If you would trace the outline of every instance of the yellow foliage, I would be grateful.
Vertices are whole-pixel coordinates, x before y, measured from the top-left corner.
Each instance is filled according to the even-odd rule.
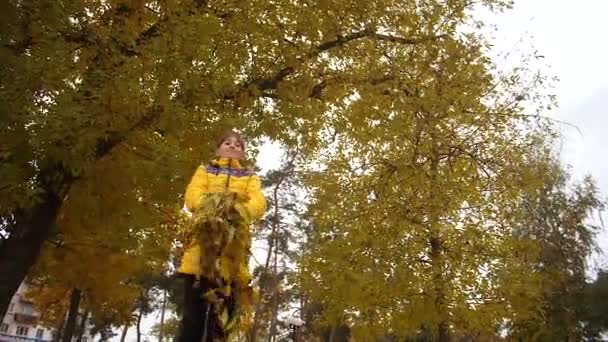
[[[305,286],[311,296],[327,305],[331,323],[346,315],[352,325],[381,324],[408,333],[423,319],[450,320],[447,307],[453,308],[472,325],[487,330],[508,307],[483,312],[466,303],[472,290],[490,297],[499,291],[497,284],[510,285],[508,267],[518,265],[522,256],[503,264],[492,263],[519,248],[509,236],[507,209],[517,199],[522,188],[535,186],[527,173],[520,173],[528,144],[538,143],[525,133],[527,98],[538,103],[533,89],[522,89],[509,78],[527,73],[499,76],[486,53],[487,42],[475,33],[467,33],[474,2],[452,1],[331,0],[310,4],[297,1],[97,1],[3,1],[0,30],[5,43],[0,50],[0,206],[2,222],[17,219],[4,246],[14,243],[19,235],[32,233],[18,219],[29,218],[35,207],[59,198],[58,219],[35,230],[49,236],[58,246],[47,244],[35,272],[51,288],[84,287],[103,302],[124,310],[135,292],[127,282],[144,269],[162,273],[174,239],[173,232],[182,202],[181,194],[192,167],[211,156],[213,137],[226,128],[238,127],[254,141],[265,136],[299,148],[304,157],[325,168],[322,174],[311,172],[312,219],[317,229],[302,264]],[[511,296],[531,280],[525,276],[503,291]],[[510,6],[509,0],[483,0],[482,5],[500,9]],[[447,302],[439,308],[433,307],[433,292],[441,292]],[[441,238],[440,253],[431,253],[430,238]],[[413,308],[418,311],[400,322],[396,317]],[[486,282],[475,280],[488,271]]]
[[[483,39],[475,36],[457,38],[450,36],[443,45],[427,46],[425,58],[408,59],[406,51],[386,46],[383,58],[392,69],[403,73],[396,83],[373,87],[368,84],[354,87],[352,98],[335,108],[328,127],[337,133],[326,138],[326,147],[306,176],[311,198],[310,219],[314,227],[301,260],[301,283],[308,299],[323,306],[321,322],[329,325],[348,324],[356,340],[371,340],[389,332],[399,337],[414,337],[423,326],[435,334],[441,334],[442,329],[491,335],[504,321],[519,316],[538,314],[540,278],[530,271],[537,254],[536,248],[520,241],[515,233],[519,223],[514,213],[524,194],[538,187],[540,179],[528,169],[530,158],[552,143],[552,127],[542,120],[532,122],[523,112],[526,100],[512,97],[522,90],[519,83],[505,84],[497,77],[483,47]],[[540,110],[552,100],[539,96],[536,105]],[[381,54],[370,48],[369,55],[382,60]],[[439,19],[429,14],[428,20]],[[542,92],[542,87],[530,91]]]
[[[235,208],[237,199],[232,193],[212,193],[205,196],[201,204],[194,213],[190,230],[194,238],[193,243],[201,247],[197,277],[204,277],[216,283],[217,287],[208,291],[204,295],[205,299],[213,304],[213,309],[217,312],[220,319],[222,329],[229,334],[237,327],[237,322],[248,314],[253,303],[253,290],[250,285],[250,277],[247,265],[249,257],[250,241],[249,226],[251,222],[248,216],[244,217]],[[224,299],[235,301],[236,312],[228,314],[229,307]]]

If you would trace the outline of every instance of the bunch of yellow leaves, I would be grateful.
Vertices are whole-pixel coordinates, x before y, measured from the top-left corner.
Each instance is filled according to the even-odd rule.
[[[224,332],[228,333],[237,326],[238,318],[244,314],[254,301],[254,293],[249,283],[251,279],[248,269],[248,262],[250,250],[250,235],[249,231],[250,217],[242,205],[240,198],[230,193],[214,193],[204,197],[200,206],[193,216],[191,230],[194,240],[201,247],[201,254],[198,280],[202,276],[215,283],[216,287],[206,292],[204,296],[207,301],[213,304],[213,308],[217,313]]]

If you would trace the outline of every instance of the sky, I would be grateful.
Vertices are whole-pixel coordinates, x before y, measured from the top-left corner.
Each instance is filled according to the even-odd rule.
[[[562,162],[571,167],[571,172],[575,179],[580,179],[586,175],[591,175],[596,181],[603,199],[608,199],[608,162],[606,150],[608,146],[608,117],[606,112],[608,108],[608,46],[605,35],[608,31],[608,21],[604,18],[608,10],[608,0],[518,0],[513,10],[488,18],[496,26],[494,51],[498,53],[508,51],[518,44],[523,48],[528,48],[545,56],[544,62],[550,65],[544,71],[559,78],[554,90],[560,107],[547,115],[576,126],[576,128],[563,124],[558,124],[561,133],[560,146]],[[590,264],[591,274],[597,267],[608,266],[608,254],[602,255],[598,254],[593,257]],[[608,252],[608,233],[604,229],[597,238],[601,248]],[[608,215],[603,213],[604,222],[608,222]]]
[[[544,71],[560,79],[555,85],[554,92],[558,97],[559,106],[555,111],[547,115],[576,126],[579,130],[567,125],[560,125],[561,139],[560,143],[562,160],[566,165],[570,165],[574,178],[579,179],[588,174],[592,175],[596,181],[603,198],[608,198],[608,119],[606,113],[608,109],[608,44],[605,36],[608,32],[608,21],[605,17],[608,12],[608,0],[517,0],[514,9],[498,15],[488,15],[487,19],[488,23],[495,24],[497,29],[494,33],[494,52],[498,54],[510,50],[515,46],[535,51],[545,56],[544,62],[550,66]],[[262,172],[280,167],[280,156],[277,145],[267,144],[261,148],[257,163],[263,167]],[[592,271],[601,266],[608,266],[608,255],[594,255],[590,267]],[[608,252],[608,233],[604,230],[598,237],[599,246]],[[158,319],[152,315],[145,320],[142,328],[144,332]],[[133,327],[127,337],[127,341],[136,341]],[[604,221],[608,223],[608,215],[604,214]]]

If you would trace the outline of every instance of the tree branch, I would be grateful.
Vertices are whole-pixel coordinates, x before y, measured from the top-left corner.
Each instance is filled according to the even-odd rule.
[[[319,45],[303,57],[299,58],[300,66],[309,60],[318,56],[322,53],[345,45],[350,42],[365,38],[369,38],[373,40],[386,41],[407,45],[412,45],[421,44],[427,42],[434,41],[447,37],[443,35],[414,38],[408,38],[376,33],[366,29],[361,31],[355,32],[345,36],[339,35],[335,40],[329,41]],[[255,80],[247,84],[245,88],[250,85],[254,85],[260,90],[265,90],[276,89],[279,83],[296,70],[296,66],[287,66],[280,70],[271,77]]]

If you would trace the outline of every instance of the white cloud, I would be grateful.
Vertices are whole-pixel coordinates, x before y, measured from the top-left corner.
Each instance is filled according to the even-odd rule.
[[[559,78],[555,90],[560,106],[555,112],[547,114],[577,126],[580,130],[564,125],[560,126],[562,137],[562,158],[564,163],[572,166],[572,174],[579,179],[586,174],[591,174],[597,181],[604,198],[608,198],[608,161],[605,157],[608,144],[608,118],[605,113],[608,107],[608,46],[605,35],[608,30],[608,21],[604,18],[608,10],[608,1],[604,0],[559,1],[551,0],[519,0],[512,11],[497,15],[487,16],[488,23],[496,24],[498,30],[495,34],[495,52],[505,52],[517,45],[518,41],[524,37],[524,43],[519,45],[538,50],[545,58],[550,67],[544,71]],[[608,250],[608,234],[604,229],[597,240],[603,250]],[[596,264],[608,266],[605,255],[597,255],[592,258],[592,268]],[[604,221],[608,220],[608,215],[604,215]]]

